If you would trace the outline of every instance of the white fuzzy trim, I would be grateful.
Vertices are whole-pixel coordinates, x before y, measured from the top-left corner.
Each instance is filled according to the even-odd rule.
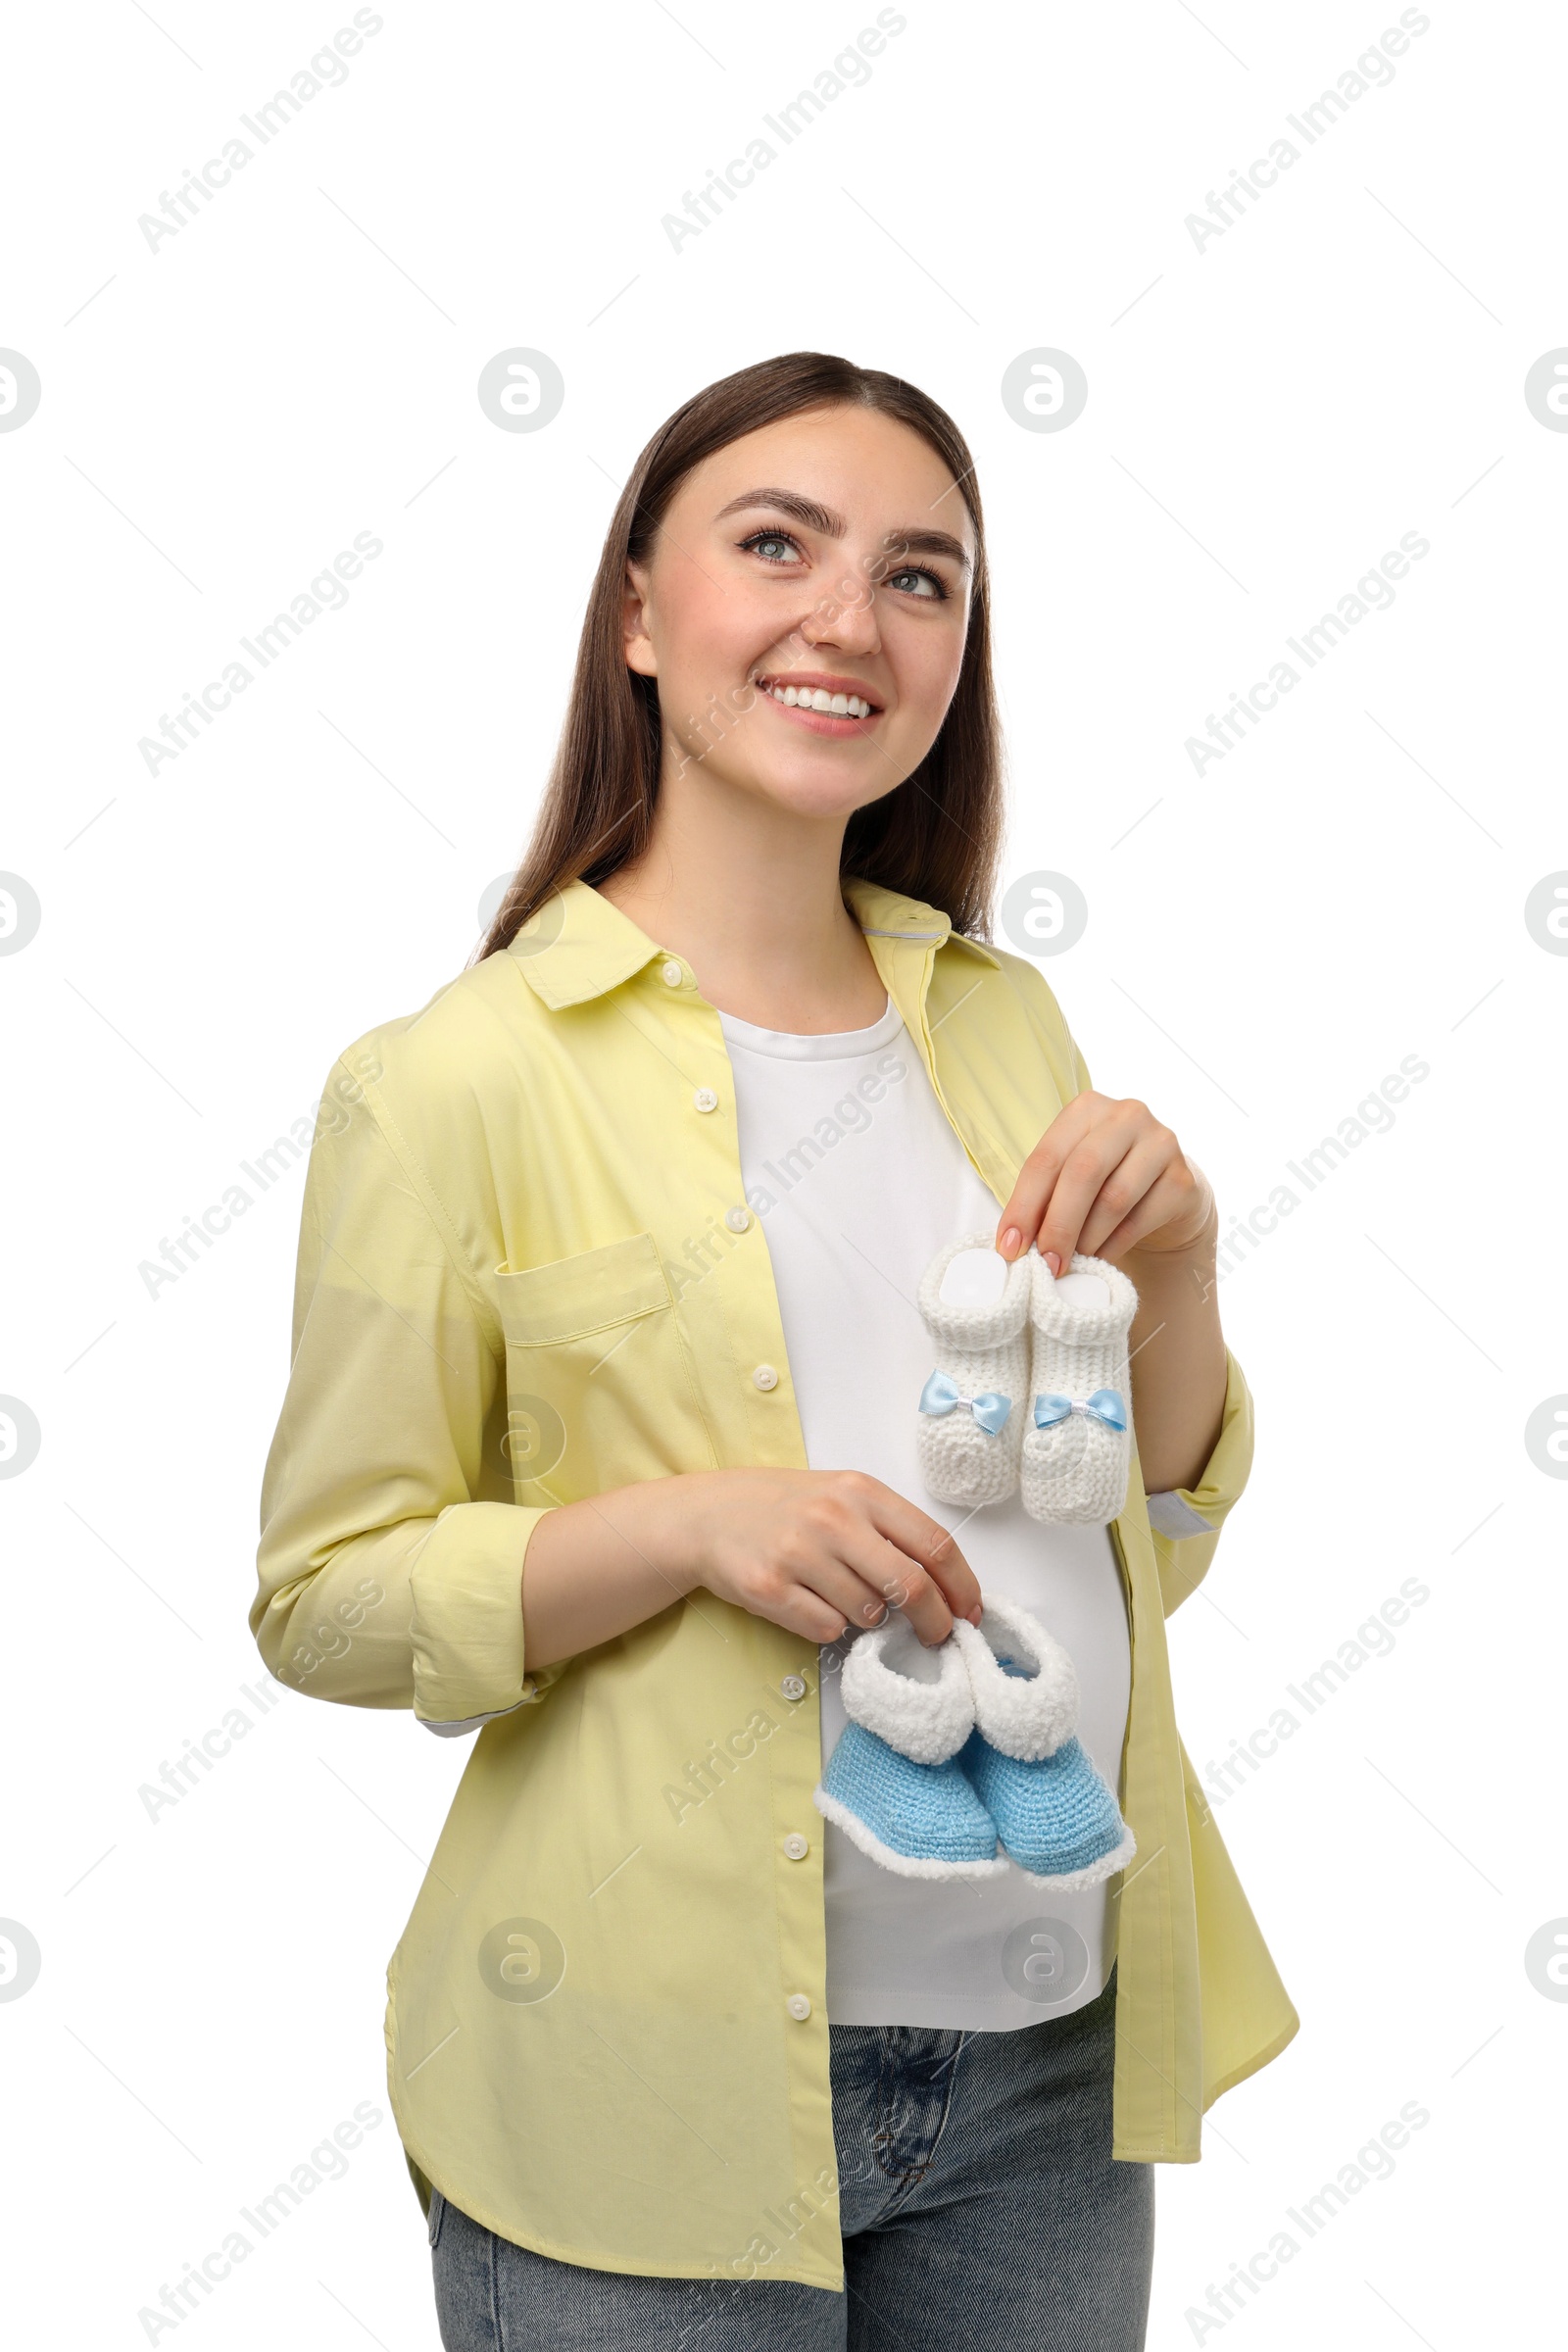
[[[1079,1685],[1073,1661],[1036,1617],[1016,1603],[999,1596],[985,1600],[979,1628],[956,1618],[952,1635],[964,1660],[976,1723],[987,1742],[1016,1760],[1033,1762],[1054,1753],[1073,1733],[1079,1714]],[[996,1660],[1000,1651],[1036,1670],[1028,1680],[1004,1674]]]
[[[1033,1325],[1038,1330],[1070,1345],[1102,1344],[1124,1338],[1136,1314],[1139,1297],[1128,1277],[1110,1262],[1075,1251],[1067,1270],[1074,1274],[1094,1274],[1106,1284],[1111,1294],[1108,1305],[1102,1307],[1075,1302],[1060,1294],[1042,1258],[1032,1255],[1034,1273],[1030,1312]]]
[[[1131,1831],[1127,1830],[1121,1843],[1107,1855],[1081,1872],[1050,1876],[1029,1872],[1018,1864],[1021,1875],[1037,1886],[1064,1893],[1088,1890],[1122,1869],[1132,1860],[1137,1850],[1136,1841]]]
[[[931,1766],[948,1761],[963,1744],[975,1723],[974,1700],[962,1658],[950,1641],[934,1647],[921,1644],[906,1617],[894,1613],[881,1625],[859,1635],[846,1655],[840,1681],[845,1713],[908,1759]]]
[[[916,1858],[900,1853],[877,1838],[861,1820],[819,1785],[813,1791],[813,1803],[824,1818],[836,1824],[868,1858],[897,1875],[908,1878],[940,1881],[1001,1876],[1009,1867],[1004,1856],[956,1863],[937,1857]]]
[[[994,1248],[994,1236],[983,1233],[965,1237],[946,1247],[928,1265],[917,1290],[918,1308],[933,1338],[946,1345],[973,1352],[1003,1346],[1022,1332],[1029,1316],[1033,1288],[1028,1252],[1009,1263],[1001,1298],[991,1306],[955,1306],[941,1300],[941,1284],[949,1266],[957,1256],[972,1250],[989,1250]]]

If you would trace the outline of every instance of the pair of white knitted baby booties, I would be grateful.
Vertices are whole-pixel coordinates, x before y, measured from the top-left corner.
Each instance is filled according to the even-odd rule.
[[[1105,1524],[1125,1508],[1131,1449],[1131,1398],[1126,1339],[1139,1302],[1131,1281],[1108,1261],[1075,1252],[1066,1274],[1056,1279],[1033,1248],[1008,1264],[1000,1258],[987,1234],[957,1240],[937,1254],[919,1285],[918,1305],[934,1347],[935,1367],[921,1394],[917,1445],[922,1477],[939,1501],[979,1506],[1003,1500],[1020,1490],[1027,1514],[1045,1523]]]

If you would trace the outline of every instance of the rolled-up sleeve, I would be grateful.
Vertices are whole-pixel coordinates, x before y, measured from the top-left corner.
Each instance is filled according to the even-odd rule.
[[[1222,1524],[1247,1484],[1253,1455],[1253,1410],[1250,1393],[1234,1353],[1226,1348],[1227,1382],[1219,1437],[1195,1486],[1149,1494],[1147,1504],[1165,1616],[1169,1616],[1200,1584],[1212,1561]],[[1076,1091],[1086,1091],[1092,1084],[1087,1062],[1074,1038],[1065,1038]]]
[[[428,1184],[344,1057],[329,1078],[308,1166],[299,1242],[289,1380],[264,1474],[258,1593],[249,1615],[252,1632],[273,1677],[309,1694],[365,1707],[408,1707],[430,1724],[466,1725],[541,1696],[554,1672],[526,1673],[521,1592],[527,1543],[543,1512],[496,1498],[508,1484],[503,1457],[487,1465],[484,1452],[503,1370],[473,1269],[462,1264]]]
[[[1233,1351],[1226,1348],[1227,1383],[1219,1437],[1195,1486],[1150,1495],[1147,1502],[1165,1613],[1167,1617],[1196,1590],[1209,1568],[1223,1523],[1248,1483],[1253,1452],[1253,1410],[1250,1393]]]

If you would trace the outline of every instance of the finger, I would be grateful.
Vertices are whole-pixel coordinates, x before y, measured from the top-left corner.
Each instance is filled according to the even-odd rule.
[[[769,1581],[799,1588],[838,1613],[838,1624],[824,1639],[836,1640],[850,1625],[860,1631],[885,1619],[891,1607],[899,1606],[912,1580],[925,1578],[923,1570],[878,1531],[868,1512],[871,1499],[886,1493],[875,1479],[860,1473],[807,1474],[805,1494],[770,1547]],[[945,1622],[932,1637],[941,1640],[951,1628]]]
[[[909,1596],[902,1603],[923,1640],[944,1639],[953,1618],[961,1617],[977,1625],[984,1608],[978,1580],[951,1536],[944,1531],[935,1548],[916,1562]],[[930,1607],[929,1622],[935,1630],[928,1632],[927,1606],[940,1596],[941,1608]]]
[[[917,1563],[906,1561],[900,1577],[901,1596],[897,1603],[924,1646],[935,1647],[946,1642],[952,1633],[955,1615],[939,1586]]]
[[[1035,1243],[1041,1257],[1054,1257],[1054,1273],[1069,1269],[1073,1252],[1083,1247],[1080,1237],[1094,1203],[1106,1180],[1120,1167],[1134,1144],[1134,1135],[1123,1121],[1105,1121],[1086,1136],[1064,1163],[1047,1202]]]
[[[1085,1254],[1103,1254],[1102,1245],[1125,1223],[1137,1215],[1170,1165],[1175,1141],[1159,1129],[1140,1135],[1120,1161],[1106,1173],[1084,1217],[1077,1246]],[[1152,1223],[1143,1224],[1141,1231],[1154,1230]]]
[[[856,1535],[846,1534],[841,1540],[844,1557],[838,1549],[821,1549],[791,1570],[804,1592],[813,1594],[839,1615],[838,1634],[850,1628],[862,1632],[884,1622],[892,1610],[901,1605],[905,1589],[922,1572],[867,1527],[861,1526]]]
[[[870,1522],[908,1564],[908,1597],[899,1600],[924,1640],[942,1640],[950,1628],[940,1620],[957,1615],[977,1623],[983,1605],[979,1584],[954,1534],[921,1508],[880,1482],[866,1481],[873,1492],[866,1500]],[[940,1597],[940,1607],[930,1607],[931,1597]]]
[[[1025,1213],[1021,1227],[1014,1216],[1011,1227],[1022,1234],[1017,1251],[1003,1250],[1003,1255],[1016,1255],[1033,1243],[1043,1255],[1049,1246],[1045,1236],[1063,1179],[1071,1170],[1078,1176],[1093,1162],[1102,1177],[1124,1157],[1151,1120],[1146,1106],[1136,1101],[1118,1102],[1098,1096],[1075,1098],[1044,1136],[1020,1173],[1020,1186],[1025,1186]],[[1058,1249],[1059,1268],[1069,1260]],[[1077,1231],[1082,1215],[1074,1223],[1074,1247]]]
[[[1099,1247],[1098,1254],[1118,1259],[1150,1234],[1158,1232],[1177,1218],[1191,1214],[1196,1187],[1179,1170],[1169,1168]]]
[[[999,1219],[996,1248],[1009,1261],[1026,1250],[1034,1240],[1046,1202],[1064,1160],[1091,1128],[1107,1100],[1088,1090],[1064,1105],[1024,1161]]]
[[[924,1643],[935,1644],[945,1641],[951,1632],[954,1614],[943,1589],[927,1565],[896,1542],[884,1536],[861,1510],[848,1513],[836,1541],[840,1564],[859,1578],[875,1604],[869,1614],[857,1609],[860,1622],[880,1622],[888,1607],[902,1609]]]
[[[808,1642],[818,1645],[834,1643],[847,1630],[846,1614],[803,1583],[793,1582],[783,1595],[766,1601],[757,1597],[745,1603],[749,1610]]]

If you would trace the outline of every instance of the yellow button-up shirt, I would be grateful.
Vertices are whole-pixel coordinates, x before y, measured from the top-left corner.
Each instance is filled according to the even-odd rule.
[[[575,2265],[663,2277],[786,2278],[842,2291],[826,2007],[817,1650],[702,1588],[586,1654],[529,1671],[520,1599],[530,1535],[546,1509],[634,1481],[729,1465],[807,1465],[763,1226],[744,1220],[733,1085],[719,1019],[687,965],[578,882],[513,943],[344,1054],[324,1087],[303,1203],[289,1383],[265,1476],[254,1635],[273,1676],[306,1693],[450,1726],[485,1719],[388,1975],[389,2094],[421,2205],[432,2186],[502,2236]],[[1251,1461],[1252,1401],[1231,1356],[1222,1431],[1200,1482],[1149,1514],[1135,1450],[1126,1507],[1111,1530],[1128,1604],[1133,1678],[1119,1796],[1139,1850],[1119,1887],[1114,2151],[1123,2160],[1195,2160],[1203,2107],[1285,2046],[1298,2024],[1175,1730],[1163,1619],[1200,1582]],[[845,892],[948,1118],[1000,1204],[1029,1150],[1089,1073],[1035,966],[954,934],[944,914],[882,889],[852,882]]]

